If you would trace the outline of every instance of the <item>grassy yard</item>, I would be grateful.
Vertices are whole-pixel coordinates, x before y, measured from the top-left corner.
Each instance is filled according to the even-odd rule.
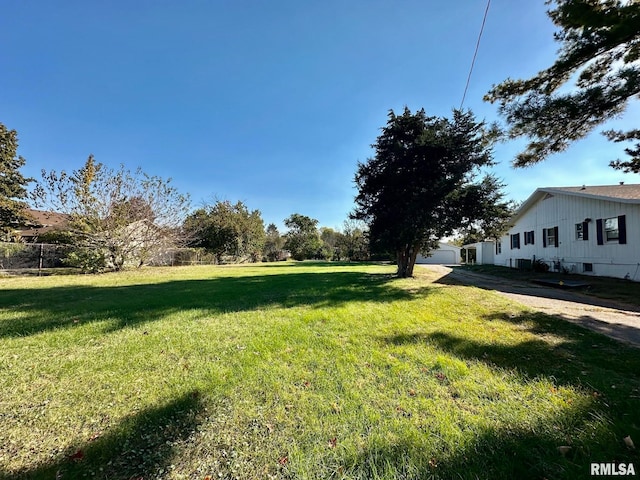
[[[628,435],[640,446],[640,351],[550,317],[523,309],[492,293],[480,289],[446,284],[423,268],[415,279],[394,279],[389,265],[280,264],[254,266],[161,268],[107,275],[0,279],[0,478],[216,479],[414,479],[589,478],[590,462],[632,462],[640,471],[640,454],[624,445]]]

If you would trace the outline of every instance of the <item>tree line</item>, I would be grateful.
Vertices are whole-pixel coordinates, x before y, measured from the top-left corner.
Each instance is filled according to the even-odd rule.
[[[0,124],[0,224],[5,239],[10,239],[12,233],[29,224],[28,200],[36,207],[66,215],[67,221],[63,229],[44,232],[36,240],[40,242],[65,244],[73,247],[64,259],[65,264],[87,271],[121,270],[127,266],[143,266],[164,250],[179,248],[199,249],[212,256],[219,264],[223,261],[280,261],[290,257],[296,260],[314,259],[359,261],[369,259],[367,226],[355,220],[346,220],[342,231],[318,226],[318,220],[296,213],[283,220],[288,230],[282,234],[273,222],[265,227],[260,210],[251,210],[241,201],[216,200],[191,212],[189,196],[181,193],[167,180],[146,173],[140,170],[132,171],[123,166],[113,169],[99,162],[91,154],[80,168],[70,171],[43,170],[40,181],[25,177],[19,172],[26,160],[17,154],[18,143],[17,132]],[[35,186],[29,193],[26,186],[33,182]]]

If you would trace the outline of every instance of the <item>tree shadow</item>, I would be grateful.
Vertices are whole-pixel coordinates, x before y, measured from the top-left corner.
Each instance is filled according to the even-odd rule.
[[[23,470],[11,472],[0,472],[0,478],[25,479],[73,479],[86,477],[110,479],[154,478],[169,465],[175,452],[175,446],[189,438],[200,422],[202,407],[200,395],[197,391],[192,391],[162,406],[145,410],[125,419],[110,432],[93,440],[84,441],[50,461]]]
[[[420,343],[429,343],[462,358],[478,360],[499,367],[518,371],[532,378],[538,376],[553,377],[556,382],[573,385],[588,381],[598,383],[584,372],[609,372],[598,380],[606,387],[612,374],[628,376],[628,372],[640,372],[640,355],[635,347],[621,344],[615,340],[570,323],[558,321],[555,317],[536,312],[526,312],[517,315],[501,312],[486,315],[482,318],[489,322],[501,321],[517,325],[519,329],[534,333],[536,338],[520,342],[515,345],[493,341],[484,341],[476,337],[471,338],[441,331],[426,333],[405,333],[382,338],[384,342],[398,345]]]
[[[0,321],[0,337],[16,337],[30,335],[62,328],[70,328],[90,322],[108,321],[107,332],[158,320],[169,314],[199,310],[206,314],[250,311],[259,309],[304,307],[315,308],[335,307],[352,302],[373,302],[382,303],[400,300],[409,300],[429,293],[430,287],[409,290],[396,285],[392,275],[355,272],[289,273],[248,276],[218,277],[209,279],[187,280],[174,280],[161,283],[119,286],[62,286],[49,288],[7,289],[0,292],[0,308],[10,313],[7,319]]]
[[[507,427],[483,428],[476,432],[473,439],[463,445],[440,445],[434,449],[429,437],[437,442],[438,433],[425,430],[422,436],[413,436],[382,445],[368,446],[359,451],[357,455],[349,456],[340,460],[348,478],[456,479],[468,480],[488,479],[497,480],[528,479],[567,480],[590,478],[590,462],[632,462],[638,458],[631,453],[624,453],[611,457],[603,457],[591,452],[598,449],[598,440],[586,441],[572,446],[564,453],[559,452],[558,447],[566,446],[562,439],[551,433],[541,422],[534,422],[527,431]]]
[[[591,306],[625,310],[640,313],[640,306],[622,303],[618,301],[595,297],[571,290],[541,286],[522,280],[469,272],[460,267],[453,267],[452,271],[438,279],[435,283],[446,285],[470,285],[487,290],[519,295],[532,296],[573,302]]]
[[[418,458],[426,474],[414,478],[548,478],[590,478],[590,462],[639,462],[639,452],[628,450],[621,441],[624,436],[640,437],[640,356],[636,348],[620,344],[612,339],[542,313],[524,313],[517,315],[496,313],[485,316],[487,322],[509,322],[519,329],[533,333],[537,337],[514,344],[504,341],[454,333],[448,331],[412,332],[382,337],[384,343],[398,346],[420,344],[429,344],[460,359],[481,362],[491,367],[513,372],[524,381],[528,379],[545,379],[557,387],[564,386],[582,391],[589,402],[579,408],[573,405],[566,406],[557,414],[562,424],[573,424],[572,431],[586,433],[565,456],[556,450],[558,446],[566,445],[556,432],[550,431],[551,417],[545,417],[545,425],[534,425],[523,431],[508,426],[484,431],[478,434],[470,445],[447,452],[430,463],[424,458]],[[602,431],[591,431],[587,423],[594,418],[603,418],[608,427]],[[376,452],[382,458],[397,457],[397,452]],[[404,451],[419,455],[419,449],[409,444]]]

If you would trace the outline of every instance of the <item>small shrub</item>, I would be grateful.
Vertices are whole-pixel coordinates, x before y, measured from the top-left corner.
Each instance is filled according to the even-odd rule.
[[[101,250],[85,248],[77,248],[68,254],[63,260],[64,264],[71,267],[79,268],[86,273],[98,273],[103,271],[107,268],[107,263],[105,253]]]
[[[548,264],[542,260],[538,259],[533,262],[533,269],[535,272],[539,272],[544,273],[548,272],[550,268]]]

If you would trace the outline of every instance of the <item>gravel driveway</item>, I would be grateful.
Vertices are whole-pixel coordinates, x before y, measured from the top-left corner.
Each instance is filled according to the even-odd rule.
[[[475,273],[459,269],[438,265],[420,265],[421,268],[427,268],[440,274],[443,281],[451,281],[466,285],[471,285],[494,291],[517,302],[537,310],[580,325],[606,335],[617,340],[640,347],[640,307],[633,306],[596,298],[576,292],[540,286],[526,282]]]

